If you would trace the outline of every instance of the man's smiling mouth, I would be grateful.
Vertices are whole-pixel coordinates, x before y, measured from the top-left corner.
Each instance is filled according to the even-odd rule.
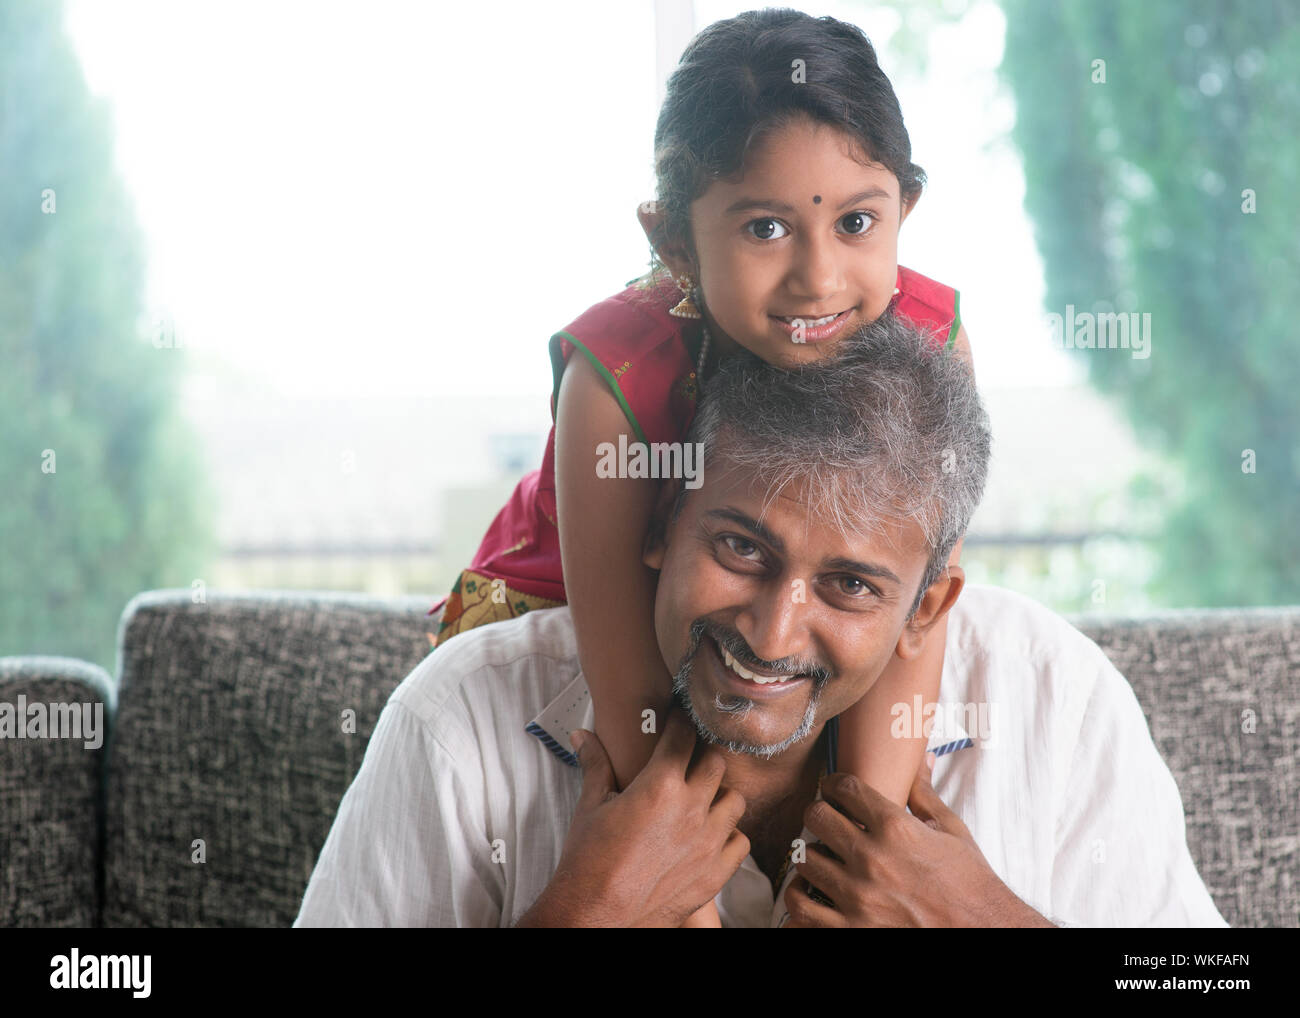
[[[726,665],[743,678],[761,684],[769,684],[785,681],[798,676],[767,675],[749,670],[740,664],[725,648],[721,648],[724,661]]]
[[[743,665],[728,651],[719,644],[716,639],[709,637],[710,641],[721,658],[724,666],[737,676],[747,682],[762,686],[780,686],[808,678],[806,674],[798,674],[794,675],[784,674],[780,675],[753,670]]]

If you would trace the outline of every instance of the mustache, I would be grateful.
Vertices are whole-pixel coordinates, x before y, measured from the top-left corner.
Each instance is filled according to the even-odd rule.
[[[690,629],[691,646],[690,655],[694,654],[705,636],[710,637],[744,667],[769,674],[788,676],[806,675],[813,679],[818,689],[832,677],[831,671],[812,658],[790,657],[775,661],[770,661],[757,656],[738,632],[705,618],[699,618],[693,622]]]

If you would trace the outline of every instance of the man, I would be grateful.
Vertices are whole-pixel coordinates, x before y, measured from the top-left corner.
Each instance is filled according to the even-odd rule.
[[[1225,925],[1189,858],[1179,791],[1153,745],[1132,690],[1096,646],[1048,611],[1006,591],[971,588],[947,561],[982,494],[989,446],[986,418],[963,362],[928,350],[923,335],[887,315],[859,333],[834,360],[789,373],[755,361],[734,361],[710,383],[688,438],[705,449],[704,482],[697,490],[667,484],[644,557],[659,573],[655,632],[681,708],[645,724],[663,733],[647,768],[620,794],[596,737],[567,607],[540,611],[464,633],[420,663],[390,698],[320,856],[295,925],[677,925],[713,897],[725,926],[966,925]],[[933,777],[923,765],[905,810],[834,768],[832,719],[863,696],[894,654],[916,655],[936,620],[949,618],[940,712],[899,704],[900,735],[932,721]]]

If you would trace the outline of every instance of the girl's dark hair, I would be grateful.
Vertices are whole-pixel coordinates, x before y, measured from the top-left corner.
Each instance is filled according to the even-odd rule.
[[[911,146],[895,91],[878,64],[874,48],[860,28],[831,17],[815,17],[791,9],[772,8],[744,13],[708,26],[690,42],[668,83],[655,134],[655,158],[659,207],[665,215],[661,234],[653,239],[653,247],[668,243],[690,243],[689,206],[715,180],[741,172],[748,150],[767,133],[801,115],[840,129],[856,140],[869,158],[895,173],[905,205],[918,195],[926,180],[922,169],[911,162]],[[664,268],[652,250],[650,283]]]

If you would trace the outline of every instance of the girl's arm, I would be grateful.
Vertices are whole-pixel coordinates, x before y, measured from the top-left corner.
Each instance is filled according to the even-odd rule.
[[[876,682],[859,701],[841,715],[838,769],[851,773],[899,806],[905,806],[928,742],[924,735],[912,735],[925,719],[924,713],[915,726],[906,723],[904,737],[895,737],[892,730],[896,717],[894,710],[896,704],[904,705],[903,719],[910,721],[915,709],[914,698],[919,692],[923,706],[938,701],[946,643],[947,613],[932,626],[926,637],[919,655],[908,660],[894,655]],[[961,549],[960,541],[949,558],[949,565],[958,565]]]
[[[565,367],[557,399],[555,451],[557,514],[565,588],[574,625],[580,663],[592,697],[595,730],[613,766],[619,787],[626,788],[648,761],[658,737],[642,730],[642,711],[653,709],[657,734],[671,704],[671,676],[663,660],[653,623],[657,574],[642,562],[643,547],[659,488],[657,480],[638,478],[604,478],[596,476],[596,448],[600,442],[615,442],[630,426],[612,392],[579,350],[574,352]],[[710,901],[685,923],[685,927],[720,927],[715,906]]]
[[[901,738],[893,737],[894,705],[905,704],[904,719],[912,718],[915,694],[921,694],[923,706],[938,701],[946,643],[947,613],[931,627],[918,657],[907,660],[894,656],[876,682],[860,700],[841,715],[838,768],[854,775],[900,806],[904,806],[928,742],[928,738],[910,736],[913,726],[905,725],[908,734]],[[974,370],[969,342],[963,327],[959,327],[953,350]],[[958,566],[964,540],[959,540],[949,558],[949,566]]]
[[[642,710],[655,709],[656,731],[671,701],[671,679],[662,657],[653,625],[657,574],[642,563],[642,550],[659,486],[652,478],[598,478],[596,448],[601,441],[614,443],[631,428],[613,393],[580,351],[575,351],[565,367],[557,400],[555,454],[557,513],[564,581],[576,635],[579,658],[594,704],[596,733],[611,760],[620,788],[625,788],[648,761],[655,744],[656,736],[642,733]]]

